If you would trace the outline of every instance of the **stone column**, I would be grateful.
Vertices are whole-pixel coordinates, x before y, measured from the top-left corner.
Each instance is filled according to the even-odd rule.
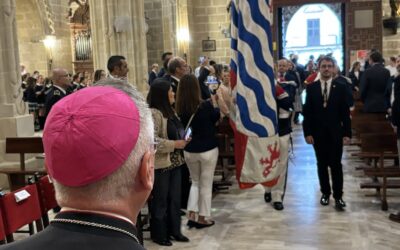
[[[121,55],[126,58],[129,68],[128,78],[130,83],[137,86],[138,90],[142,91],[146,91],[148,87],[147,80],[148,76],[147,55],[147,49],[145,29],[144,0],[121,0],[117,1],[99,0],[89,0],[93,50],[93,61],[95,69],[103,69],[107,70],[107,60],[112,55]]]
[[[183,58],[189,63],[190,63],[190,55],[189,44],[190,40],[189,25],[189,19],[188,17],[189,13],[189,9],[188,0],[178,0],[177,2],[176,13],[177,18],[176,22],[177,36],[177,55],[182,57]]]
[[[177,55],[178,52],[177,47],[177,41],[176,37],[177,31],[176,33],[177,23],[176,19],[177,17],[177,4],[176,0],[162,0],[162,18],[163,36],[164,52],[169,51]]]
[[[0,0],[0,7],[0,38],[0,167],[7,166],[5,167],[19,165],[18,156],[5,154],[5,137],[18,137],[31,136],[34,134],[33,117],[29,115],[27,106],[22,100],[23,91],[20,86],[21,82],[17,33],[16,20],[16,7],[15,0]],[[0,178],[0,185],[3,185],[4,180]]]

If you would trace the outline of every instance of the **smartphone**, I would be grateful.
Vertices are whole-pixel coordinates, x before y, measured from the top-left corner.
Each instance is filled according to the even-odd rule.
[[[189,127],[185,133],[184,140],[187,140],[185,141],[189,140],[190,136],[191,138],[192,133],[192,129]]]

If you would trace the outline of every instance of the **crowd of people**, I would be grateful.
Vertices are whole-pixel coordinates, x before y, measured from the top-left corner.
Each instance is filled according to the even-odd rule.
[[[23,101],[28,104],[29,114],[32,114],[34,119],[34,127],[35,131],[43,130],[46,118],[52,106],[56,102],[63,97],[93,84],[107,76],[105,71],[100,69],[94,72],[93,76],[88,72],[78,72],[73,75],[69,74],[65,69],[54,69],[52,77],[44,77],[39,71],[35,70],[32,75],[28,72],[26,72],[25,67],[21,64],[21,87],[23,90]]]
[[[182,213],[186,213],[188,227],[200,229],[213,226],[215,222],[211,216],[213,179],[218,157],[217,124],[233,114],[235,100],[230,84],[230,69],[228,65],[219,64],[205,56],[199,57],[198,66],[194,71],[183,58],[175,56],[169,51],[162,54],[163,66],[159,71],[158,64],[153,64],[149,76],[149,91],[147,97],[148,113],[137,93],[127,82],[129,66],[123,56],[116,55],[110,57],[107,64],[108,74],[103,70],[97,70],[92,79],[88,74],[78,73],[72,76],[64,69],[54,69],[51,80],[34,71],[32,77],[27,73],[23,75],[24,100],[28,103],[30,112],[35,116],[35,128],[42,129],[47,122],[43,138],[45,143],[46,159],[50,174],[54,178],[59,202],[63,209],[59,218],[75,216],[74,211],[79,209],[90,210],[82,201],[93,199],[78,190],[84,190],[99,198],[98,192],[90,186],[105,188],[102,178],[111,179],[111,171],[101,175],[79,176],[66,175],[53,161],[59,160],[56,151],[49,151],[54,143],[67,143],[66,147],[71,147],[71,142],[54,140],[54,126],[61,126],[55,121],[64,115],[62,109],[75,103],[69,96],[74,92],[77,100],[89,106],[82,95],[95,96],[109,92],[110,97],[119,95],[106,87],[118,89],[132,97],[142,109],[132,115],[140,118],[140,129],[130,136],[138,144],[146,144],[135,162],[135,175],[140,176],[141,188],[135,184],[135,192],[141,192],[143,200],[137,201],[134,213],[125,214],[129,222],[135,222],[137,214],[152,189],[148,203],[149,207],[151,240],[162,246],[171,246],[173,241],[187,242],[191,240],[181,233]],[[320,205],[327,206],[333,193],[336,209],[343,210],[346,204],[343,198],[343,175],[341,161],[344,144],[348,144],[351,137],[350,115],[354,105],[353,94],[359,92],[366,112],[383,112],[393,116],[394,127],[400,125],[400,106],[395,104],[400,101],[400,65],[400,59],[394,60],[397,73],[392,74],[383,66],[383,58],[379,52],[371,51],[367,65],[354,62],[347,78],[342,75],[334,58],[330,55],[320,56],[315,62],[312,56],[306,66],[299,65],[297,54],[279,60],[276,65],[275,96],[278,114],[278,132],[281,151],[278,164],[281,171],[277,184],[272,187],[265,187],[264,200],[278,210],[284,210],[283,200],[285,192],[291,132],[294,125],[300,123],[302,113],[304,135],[307,143],[313,145],[315,151],[321,194]],[[101,97],[103,106],[91,107],[95,112],[89,115],[95,117],[102,107],[108,115],[122,119],[115,110],[119,104],[123,109],[128,104],[116,99],[116,103],[110,106],[111,99]],[[109,130],[105,124],[93,123],[89,134],[98,133],[105,137],[104,145],[124,136],[113,120],[110,125],[118,137],[104,136],[100,130]],[[113,169],[125,168],[124,162],[132,158],[136,146],[127,146],[119,149],[125,154],[116,162],[110,162]],[[151,136],[142,139],[142,120],[151,114],[154,127],[147,123],[145,131],[151,130]],[[154,147],[154,171],[145,159],[151,158],[146,152],[150,142]],[[78,155],[76,159],[76,173],[83,172],[77,167],[82,164]],[[67,195],[77,196],[81,202],[74,203]],[[88,151],[92,146],[95,154],[103,151],[88,143]],[[332,184],[331,188],[328,168],[330,168]],[[303,104],[303,93],[306,88],[306,98]],[[154,177],[154,185],[147,182]],[[114,194],[122,199],[123,194]],[[113,154],[114,149],[104,155]],[[76,145],[83,143],[77,139]],[[120,145],[119,140],[112,145]],[[110,204],[110,209],[116,209]]]

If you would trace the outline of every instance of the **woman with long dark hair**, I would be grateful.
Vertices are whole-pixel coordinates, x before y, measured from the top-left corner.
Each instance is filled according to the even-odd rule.
[[[160,245],[167,246],[171,246],[170,238],[177,241],[186,242],[190,240],[181,233],[181,217],[180,213],[181,203],[181,167],[185,162],[182,153],[182,149],[188,144],[184,139],[184,128],[176,114],[172,106],[175,102],[175,96],[169,81],[163,78],[158,78],[151,84],[147,99],[148,103],[152,111],[155,130],[155,137],[159,144],[155,157],[155,179],[152,194],[152,198],[149,205],[151,214],[150,225],[151,236],[152,240]]]
[[[189,218],[188,225],[190,227],[202,228],[214,225],[214,221],[205,219],[211,215],[211,209],[212,189],[214,173],[217,161],[218,151],[216,133],[216,123],[220,118],[220,111],[217,104],[215,95],[211,95],[211,99],[205,100],[201,100],[200,88],[197,78],[193,75],[185,75],[180,79],[177,94],[176,110],[186,128],[190,127],[192,131],[192,139],[185,148],[184,153],[186,163],[189,169],[192,180],[187,209]]]

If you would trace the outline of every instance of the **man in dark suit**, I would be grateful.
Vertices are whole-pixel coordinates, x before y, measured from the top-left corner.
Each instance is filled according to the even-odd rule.
[[[53,79],[53,84],[52,88],[46,96],[45,103],[45,121],[47,117],[52,108],[56,103],[67,95],[67,90],[72,86],[71,82],[70,77],[67,71],[63,69],[58,68],[53,70],[53,74],[52,81]]]
[[[385,101],[385,94],[388,87],[390,83],[390,72],[383,66],[382,61],[383,60],[381,54],[378,52],[372,52],[369,57],[370,68],[367,69],[362,76],[360,84],[360,89],[361,99],[364,104],[363,108],[364,112],[369,113],[385,113],[388,108]]]
[[[153,64],[151,68],[151,72],[149,74],[148,84],[151,85],[153,81],[157,78],[157,76],[159,65],[155,63],[156,64]]]
[[[321,205],[325,206],[329,204],[329,198],[331,194],[328,166],[331,168],[333,196],[335,200],[335,206],[338,210],[342,210],[346,205],[342,198],[343,190],[343,176],[341,160],[343,148],[343,144],[348,144],[351,136],[351,125],[349,107],[347,101],[347,87],[343,84],[335,82],[332,78],[333,72],[335,68],[335,62],[333,58],[329,57],[324,57],[319,61],[318,66],[321,76],[320,80],[308,85],[306,91],[307,91],[306,100],[303,111],[304,118],[303,125],[304,134],[306,142],[313,145],[316,154],[319,180],[322,196],[320,200]]]
[[[171,86],[173,90],[174,93],[176,93],[180,80],[183,76],[189,73],[189,68],[186,62],[183,58],[179,57],[174,57],[169,60],[168,67],[168,74],[165,75],[164,78],[171,82]]]
[[[148,198],[153,185],[154,171],[154,128],[150,111],[140,94],[126,81],[108,78],[97,82],[95,86],[83,89],[66,97],[52,108],[43,135],[43,141],[47,169],[55,188],[57,202],[62,208],[47,228],[31,237],[6,245],[0,249],[21,250],[27,249],[36,250],[68,250],[72,249],[91,250],[115,249],[124,250],[143,250],[135,226],[138,214]]]
[[[164,52],[162,55],[161,59],[163,63],[163,67],[158,73],[157,77],[164,77],[168,72],[168,66],[169,60],[173,57],[173,53],[171,52]]]

